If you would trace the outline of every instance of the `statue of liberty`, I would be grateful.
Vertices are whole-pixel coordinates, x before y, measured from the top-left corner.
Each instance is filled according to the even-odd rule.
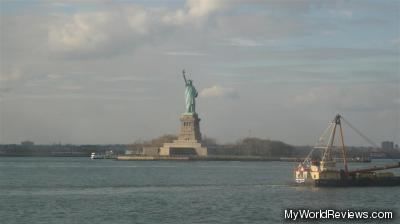
[[[195,108],[195,99],[198,95],[197,91],[193,85],[192,80],[187,80],[185,76],[185,70],[183,70],[183,76],[185,83],[185,87],[186,87],[185,91],[186,103],[186,109],[185,113],[193,114],[196,113]]]

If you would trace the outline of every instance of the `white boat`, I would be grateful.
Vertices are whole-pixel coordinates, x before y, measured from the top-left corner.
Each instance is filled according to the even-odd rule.
[[[95,154],[97,153],[93,152],[91,154],[91,159],[105,159],[105,155]]]
[[[92,152],[90,157],[92,158],[90,159],[116,159],[117,157],[117,155],[111,150],[107,151],[106,150],[105,154],[97,154],[94,152]]]

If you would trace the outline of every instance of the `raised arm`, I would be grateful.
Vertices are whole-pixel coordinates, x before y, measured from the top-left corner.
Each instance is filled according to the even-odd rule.
[[[185,83],[186,84],[187,84],[187,80],[185,76],[185,72],[186,73],[184,69],[182,72]]]

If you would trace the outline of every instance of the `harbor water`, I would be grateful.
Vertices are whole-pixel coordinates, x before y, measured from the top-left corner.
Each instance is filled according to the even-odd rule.
[[[293,208],[320,209],[391,210],[395,212],[395,222],[400,222],[400,187],[338,188],[314,188],[292,186],[293,170],[297,163],[287,162],[240,162],[218,161],[136,161],[92,160],[88,158],[34,157],[0,157],[0,223],[55,223],[59,224],[66,223],[111,223],[116,224],[125,223],[284,223],[284,209]],[[350,168],[370,166],[393,162],[393,161],[374,161],[370,163],[352,163]]]

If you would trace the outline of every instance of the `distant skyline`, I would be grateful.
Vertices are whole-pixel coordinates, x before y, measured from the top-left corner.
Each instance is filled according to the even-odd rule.
[[[186,70],[198,91],[197,110],[201,119],[201,130],[203,135],[217,139],[219,143],[233,142],[248,136],[280,140],[293,145],[313,145],[336,113],[340,113],[367,136],[377,144],[387,140],[400,144],[400,1],[344,0],[331,1],[299,0],[279,0],[261,1],[257,0],[149,1],[140,0],[58,1],[43,0],[21,1],[1,0],[0,8],[0,144],[13,143],[30,140],[38,144],[62,143],[67,144],[123,144],[155,138],[163,134],[177,134],[179,130],[179,117],[185,108],[182,69]],[[346,143],[350,145],[369,145],[349,129],[345,129]]]

